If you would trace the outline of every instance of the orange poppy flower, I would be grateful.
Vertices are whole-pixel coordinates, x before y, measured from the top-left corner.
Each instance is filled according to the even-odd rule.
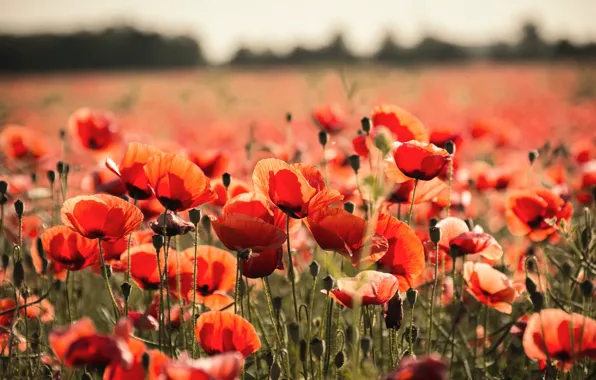
[[[196,322],[195,331],[199,344],[208,355],[212,355],[232,351],[238,351],[245,357],[259,350],[261,346],[259,338],[253,326],[246,320],[239,315],[217,311],[210,311],[200,315]]]
[[[337,191],[328,189],[322,175],[315,167],[304,164],[290,164],[277,159],[263,159],[258,162],[253,172],[254,191],[266,197],[289,216],[296,219],[301,219],[335,202],[342,200],[343,196]]]
[[[376,229],[376,233],[385,237],[388,243],[388,248],[387,252],[379,261],[381,268],[395,276],[399,282],[399,290],[402,292],[413,286],[415,280],[422,272],[424,268],[424,250],[421,241],[413,230],[405,223],[400,221],[396,218],[387,214],[380,214],[378,218]]]
[[[341,110],[336,106],[325,105],[319,107],[314,110],[312,115],[315,122],[321,129],[329,134],[336,134],[340,132],[345,128],[347,124],[345,120]]]
[[[404,142],[414,140],[427,143],[429,139],[428,133],[421,121],[409,112],[399,107],[392,105],[380,105],[373,109],[371,118],[374,129],[383,126],[390,130],[396,139],[397,141]]]
[[[351,308],[356,299],[361,306],[368,305],[382,305],[389,301],[399,289],[399,283],[396,277],[390,274],[371,270],[360,272],[354,277],[346,277],[337,280],[337,288],[330,290],[329,296],[342,305]]]
[[[228,200],[237,196],[244,193],[248,193],[250,191],[247,184],[240,180],[234,179],[227,190],[226,189],[221,179],[212,181],[213,191],[216,193],[217,197],[214,201],[210,202],[216,206],[223,207],[228,201]]]
[[[163,153],[158,149],[149,145],[134,142],[127,145],[126,153],[118,166],[111,158],[107,158],[105,164],[107,168],[119,177],[124,184],[130,196],[136,200],[147,199],[153,196],[153,192],[149,186],[147,177],[143,168],[147,162],[150,156]]]
[[[32,129],[16,125],[9,125],[4,127],[0,133],[0,148],[5,156],[10,159],[30,159],[37,160],[46,154],[46,148],[40,136],[33,131]]]
[[[210,151],[204,151],[189,153],[188,155],[188,159],[201,169],[205,176],[211,179],[215,179],[221,177],[227,169],[229,165],[229,161],[228,157],[219,151],[212,150]]]
[[[414,204],[418,204],[428,202],[433,200],[441,193],[447,189],[447,185],[443,181],[438,178],[434,178],[428,181],[419,182],[416,189]],[[408,181],[396,184],[391,192],[387,197],[387,202],[394,203],[410,204],[412,200],[414,185],[415,180],[409,179]]]
[[[196,360],[192,360],[187,356],[183,356],[177,361],[171,362],[166,365],[164,369],[164,375],[167,380],[209,380],[213,379],[222,380],[235,380],[239,378],[242,371],[244,359],[242,355],[238,352],[227,352],[221,354]]]
[[[28,344],[26,339],[15,330],[11,330],[0,326],[0,354],[7,356],[16,349],[22,352],[26,351],[28,348]],[[11,343],[12,345],[12,352],[11,349]]]
[[[269,276],[277,269],[284,270],[283,259],[283,248],[271,249],[258,252],[254,252],[250,254],[248,259],[242,260],[241,264],[242,266],[242,274],[246,277],[254,279],[257,278],[263,278]]]
[[[157,198],[163,206],[169,210],[178,212],[193,208],[216,199],[216,195],[211,189],[209,180],[198,166],[180,155],[163,153],[154,155],[149,157],[144,168],[149,184]]]
[[[569,221],[572,213],[572,207],[570,203],[565,201],[547,189],[537,189],[535,190],[522,190],[510,195],[507,202],[506,217],[508,226],[511,233],[517,236],[523,236],[527,235],[533,241],[537,242],[545,240],[555,233],[561,220]]]
[[[97,242],[83,237],[79,234],[66,226],[57,226],[49,229],[44,232],[41,237],[43,248],[50,259],[63,265],[70,270],[76,271],[81,270],[98,262],[99,258],[97,247]]]
[[[514,285],[510,279],[504,274],[485,263],[465,262],[463,276],[467,285],[465,290],[479,302],[506,314],[511,314],[512,310],[512,303],[516,300],[519,295],[518,286]]]
[[[94,151],[106,151],[113,147],[121,138],[113,115],[107,112],[95,111],[87,108],[83,108],[76,111],[69,119],[69,129],[74,138],[86,149]]]
[[[233,291],[235,284],[235,279],[237,267],[236,258],[231,254],[225,250],[210,246],[198,246],[197,253],[197,262],[194,261],[194,247],[189,248],[182,252],[182,255],[190,265],[181,266],[181,290],[183,297],[189,300],[193,299],[193,291],[197,291],[196,300],[204,304],[212,310],[218,310],[233,303],[234,299],[226,293]],[[196,264],[196,284],[193,286],[194,267]]]
[[[586,357],[596,361],[596,320],[575,313],[569,314],[559,309],[544,309],[539,313],[535,313],[529,319],[523,335],[523,346],[526,354],[529,358],[541,361],[554,360],[558,368],[567,372],[574,364]]]
[[[430,180],[439,175],[451,159],[451,157],[446,150],[439,148],[432,144],[412,140],[404,143],[395,143],[395,149],[393,153],[393,159],[397,168],[405,177],[426,181]]]
[[[251,249],[256,252],[279,248],[286,240],[285,228],[279,226],[281,217],[277,216],[273,207],[267,199],[255,193],[244,193],[229,201],[223,209],[223,214],[218,217],[212,217],[212,227],[224,246],[231,250],[240,251]]]
[[[49,344],[57,358],[70,367],[83,366],[104,366],[114,363],[118,363],[128,369],[132,363],[133,357],[129,349],[124,341],[118,337],[100,334],[96,332],[94,324],[89,318],[86,317],[69,326],[58,327],[51,331],[48,336]]]
[[[378,234],[367,236],[368,228],[365,220],[342,209],[338,208],[325,208],[308,217],[306,224],[316,242],[323,250],[330,251],[335,251],[339,253],[350,260],[355,267],[364,266],[369,266],[378,261],[386,254],[388,247],[387,239],[383,236]]]
[[[185,310],[177,303],[169,309],[166,309],[166,305],[163,305],[164,309],[165,325],[174,328],[179,328],[183,321],[188,322],[191,318],[189,313]],[[155,292],[153,300],[149,306],[147,307],[146,314],[156,319],[160,318],[159,317],[160,305],[159,296],[160,298],[159,292]]]
[[[130,258],[131,276],[140,288],[146,290],[154,290],[159,289],[159,276],[157,254],[155,248],[152,244],[142,244],[140,245],[131,247],[130,252]],[[128,252],[126,251],[120,255],[120,260],[123,267],[127,269],[128,263]],[[160,269],[163,273],[165,266],[165,256],[162,249],[160,252]],[[174,268],[170,263],[175,255],[175,250],[170,250],[168,257],[169,264]]]
[[[99,194],[90,196],[78,196],[65,201],[61,210],[61,217],[64,224],[88,239],[99,239],[110,242],[113,242],[127,236],[135,230],[139,228],[143,220],[142,212],[136,207],[120,198],[105,194]]]
[[[432,355],[421,358],[417,358],[410,356],[405,356],[400,362],[396,370],[392,373],[381,379],[385,380],[442,380],[446,379],[446,375],[448,368],[447,364],[437,355]]]
[[[493,236],[482,232],[477,232],[472,231],[468,232],[465,232],[450,240],[450,252],[453,257],[453,249],[458,256],[469,255],[479,255],[491,262],[493,262],[499,259],[503,256],[503,249]]]
[[[33,305],[28,306],[26,309],[26,314],[28,318],[35,319],[39,318],[42,323],[46,323],[51,322],[55,320],[55,311],[54,307],[49,300],[45,299],[39,300],[39,296],[35,295],[32,295],[23,300],[23,303],[31,303],[38,302]],[[20,307],[20,314],[25,316],[25,309]]]

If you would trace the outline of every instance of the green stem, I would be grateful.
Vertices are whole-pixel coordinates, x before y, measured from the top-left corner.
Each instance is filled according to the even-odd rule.
[[[486,304],[484,307],[484,317],[483,326],[484,330],[483,339],[483,366],[484,374],[485,378],[488,377],[487,361],[487,350],[488,328],[488,307]]]
[[[411,225],[411,220],[413,209],[413,207],[415,200],[416,191],[418,183],[418,179],[415,179],[414,186],[412,194],[412,198],[408,214],[407,224],[410,225]]]
[[[99,254],[102,266],[102,275],[107,289],[113,305],[114,311],[115,320],[118,321],[120,313],[119,312],[118,305],[115,299],[110,283],[107,273],[107,268],[105,263],[105,259],[103,255],[102,247],[100,238],[98,240]]]
[[[67,309],[69,321],[70,324],[73,321],[72,316],[70,302],[69,290],[70,276],[71,272],[68,268],[65,284],[66,297]]]
[[[130,255],[132,235],[131,233],[128,237],[127,248],[127,267],[126,278],[126,282],[130,284],[131,263],[130,256]],[[125,316],[128,317],[128,310],[129,312],[128,301],[129,297],[126,297],[124,301],[125,301]],[[136,208],[137,204],[137,200],[135,197],[133,204]],[[131,288],[131,293],[132,291],[132,286]]]
[[[263,278],[262,277],[262,281],[265,292],[266,301],[271,322],[274,328],[275,333],[278,345],[279,352],[283,351],[283,344],[281,339],[281,335],[279,331],[275,316],[274,316],[272,300],[272,296],[269,282],[267,277]],[[288,360],[284,360],[287,375],[290,376],[291,372]]]
[[[414,305],[411,306],[410,315],[410,325],[409,344],[409,348],[410,356],[413,357],[414,357],[413,343],[413,332],[414,312]]]
[[[316,291],[317,276],[314,276],[311,288],[309,305],[307,322],[306,345],[305,376],[305,380],[307,380],[308,376],[309,366],[310,360],[308,359],[310,356],[310,345],[312,325],[312,316],[314,309],[314,302]]]
[[[448,177],[448,191],[447,202],[446,211],[446,215],[448,218],[450,214],[451,202],[452,185],[453,169],[453,160],[452,158],[449,162]]]
[[[193,278],[193,292],[192,311],[192,315],[191,319],[193,326],[195,321],[196,315],[196,295],[197,273],[197,261],[199,238],[199,231],[198,224],[195,225],[194,244],[194,255]],[[192,358],[196,358],[196,352],[197,344],[196,333],[194,328],[192,328],[193,339],[192,342]]]
[[[299,321],[298,310],[297,299],[296,295],[295,282],[295,276],[291,250],[290,237],[290,216],[286,214],[286,223],[287,245],[288,257],[289,261],[288,274],[289,279],[291,283],[293,302],[295,314],[296,321]]]
[[[427,351],[427,355],[430,355],[431,350],[432,346],[432,333],[434,308],[435,304],[435,299],[436,289],[438,281],[438,264],[439,246],[437,243],[435,246],[435,255],[434,276],[434,280],[431,293],[430,313],[428,333]]]

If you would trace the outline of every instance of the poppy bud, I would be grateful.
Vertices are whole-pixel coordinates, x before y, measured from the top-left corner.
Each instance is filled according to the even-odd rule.
[[[586,298],[590,298],[593,296],[594,292],[594,284],[589,280],[585,280],[580,284],[581,292],[582,290],[582,295]]]
[[[58,280],[57,280],[53,282],[53,286],[56,291],[59,291],[60,290],[62,286],[62,282]]]
[[[451,155],[455,154],[456,150],[456,147],[453,141],[450,140],[445,143],[445,150]]]
[[[6,269],[7,268],[9,264],[10,258],[8,254],[3,254],[2,257],[2,267]]]
[[[187,222],[183,219],[173,212],[168,210],[166,211],[165,224],[165,232],[166,236],[172,236],[183,235],[189,232],[195,232],[195,226],[191,223]],[[162,213],[158,218],[150,223],[150,227],[154,233],[158,234],[163,235],[164,231],[164,218]]]
[[[299,350],[300,361],[302,362],[306,362],[306,358],[307,344],[305,340],[303,339],[301,341],[300,339]]]
[[[398,291],[383,307],[385,323],[386,327],[389,329],[399,330],[403,319],[403,301]]]
[[[536,292],[537,292],[537,286],[533,280],[529,277],[526,277],[525,282],[526,289],[530,295]]]
[[[20,200],[16,200],[14,203],[14,208],[16,213],[19,218],[22,217],[22,216],[24,212],[24,203]]]
[[[163,246],[164,244],[164,239],[162,236],[158,235],[153,235],[152,238],[152,243],[157,252],[159,252]]]
[[[123,282],[121,285],[121,289],[125,300],[128,300],[129,297],[131,292],[131,285],[127,282]]]
[[[540,292],[535,292],[530,294],[530,298],[534,306],[534,310],[535,312],[539,312],[543,309],[544,305],[544,295]]]
[[[66,136],[66,130],[64,129],[60,129],[59,131],[59,135],[60,139],[64,139]]]
[[[349,164],[354,171],[354,172],[358,173],[358,172],[360,168],[360,157],[357,155],[352,155],[348,157]]]
[[[55,180],[55,172],[53,170],[49,170],[46,172],[46,176],[48,180],[52,185]]]
[[[300,340],[300,326],[297,322],[293,321],[292,320],[287,326],[288,335],[290,338],[294,343],[298,343]]]
[[[474,227],[474,223],[473,219],[469,218],[467,219],[465,220],[467,221],[465,221],[470,231],[472,231]]]
[[[62,175],[64,171],[64,167],[65,165],[62,161],[58,161],[56,165],[56,169],[59,175]]]
[[[317,277],[320,271],[320,266],[317,261],[315,261],[313,260],[309,266],[309,270],[312,277]]]
[[[85,371],[81,377],[81,380],[93,380],[93,378],[90,373],[86,372]]]
[[[201,222],[204,230],[208,232],[211,230],[211,220],[207,215],[203,215],[201,219]]]
[[[24,269],[21,261],[20,260],[16,262],[15,262],[13,270],[13,282],[16,288],[20,288],[22,283],[24,280]]]
[[[239,281],[238,286],[238,294],[241,299],[245,294],[245,285],[244,281]]]
[[[327,275],[323,280],[323,286],[325,290],[330,291],[332,288],[333,290],[334,282],[335,282],[333,277],[331,275]]]
[[[404,340],[405,338],[408,343],[410,339],[410,330],[412,334],[412,341],[413,343],[416,342],[418,335],[418,328],[414,325],[411,330],[409,328],[404,331]]]
[[[374,137],[374,144],[383,154],[384,155],[388,154],[391,150],[392,138],[386,133],[380,132],[382,133],[377,133]]]
[[[567,277],[571,277],[572,275],[573,268],[571,263],[569,261],[565,261],[562,265],[562,271]]]
[[[589,224],[590,224],[591,212],[589,207],[584,207],[583,210],[583,214],[586,225]]]
[[[70,169],[70,165],[67,163],[65,163],[64,166],[64,174],[66,177],[69,173]]]
[[[33,172],[32,174],[31,172],[31,180],[33,184],[36,184],[37,182],[37,173]]]
[[[285,118],[287,123],[288,121],[288,123],[292,122],[292,117],[293,119],[292,113],[288,112],[287,111]]]
[[[344,365],[345,361],[345,354],[342,352],[344,351],[339,351],[336,355],[334,359],[334,363],[337,369],[341,368]]]
[[[112,273],[112,269],[111,265],[106,264],[100,268],[101,273],[103,277],[111,278]]]
[[[353,328],[353,326],[349,325],[351,326],[347,326],[344,332],[345,336],[345,341],[350,342],[354,341],[354,335],[355,333],[357,338],[358,334],[358,331]]]
[[[411,307],[415,307],[414,306],[416,303],[418,292],[418,291],[412,288],[409,288],[406,292],[406,297],[408,302]]]
[[[539,156],[539,155],[538,151],[534,149],[535,150],[531,150],[528,154],[528,157],[530,164],[533,164],[535,161]]]
[[[438,244],[441,238],[441,231],[439,227],[434,226],[429,229],[430,240],[436,245]]]
[[[142,355],[141,360],[142,366],[145,373],[147,374],[149,370],[150,360],[150,355],[146,352],[145,351]]]
[[[225,188],[228,189],[231,183],[231,176],[228,172],[222,174],[222,182]]]
[[[324,147],[325,147],[328,141],[328,134],[324,131],[320,131],[318,135],[319,143]]]
[[[586,227],[582,230],[581,235],[581,239],[582,247],[587,248],[589,245],[591,241],[591,229],[588,227]]]
[[[318,359],[319,359],[323,356],[325,349],[325,342],[317,338],[314,338],[310,343],[311,350],[314,356]]]
[[[31,336],[30,340],[32,349],[35,351],[37,351],[39,347],[39,334],[38,332],[34,332]]]
[[[6,181],[2,180],[0,182],[0,193],[2,194],[6,194],[8,190],[8,183]]]
[[[365,336],[361,338],[360,342],[360,346],[363,353],[364,357],[368,357],[368,353],[369,353],[371,349],[373,344],[372,340],[369,336]]]
[[[355,206],[353,202],[347,201],[349,202],[345,202],[343,206],[345,211],[349,212],[351,215],[354,212]]]
[[[435,217],[434,217],[429,220],[429,227],[435,227],[438,222],[438,219]]]
[[[201,217],[201,211],[198,209],[192,209],[190,210],[189,211],[189,218],[192,224],[193,223],[196,227],[200,221]]]
[[[363,117],[361,120],[361,129],[368,135],[371,129],[371,122],[370,118],[366,117]]]
[[[274,310],[277,312],[281,311],[283,298],[278,296],[278,297],[273,298],[272,302]]]

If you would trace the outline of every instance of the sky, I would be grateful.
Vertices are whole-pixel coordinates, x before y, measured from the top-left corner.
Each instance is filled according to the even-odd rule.
[[[519,34],[520,25],[527,20],[536,21],[546,39],[568,38],[577,42],[596,41],[596,0],[340,0],[90,0],[0,0],[0,33],[65,32],[76,30],[96,30],[105,26],[126,24],[170,34],[186,34],[198,39],[208,58],[215,63],[229,59],[241,44],[256,49],[271,49],[279,53],[288,52],[298,44],[310,47],[320,46],[328,42],[335,33],[344,32],[349,47],[357,54],[365,55],[375,51],[385,36],[391,32],[402,45],[413,45],[428,33],[460,43],[469,44],[483,44],[494,40],[514,41]]]

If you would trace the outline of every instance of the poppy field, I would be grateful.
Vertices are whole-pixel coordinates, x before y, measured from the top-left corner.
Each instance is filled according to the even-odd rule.
[[[172,379],[393,379],[397,380],[490,379],[596,379],[596,207],[596,70],[581,65],[478,65],[405,69],[381,67],[322,68],[239,71],[220,69],[169,72],[60,74],[45,76],[0,77],[0,377],[8,379]]]

